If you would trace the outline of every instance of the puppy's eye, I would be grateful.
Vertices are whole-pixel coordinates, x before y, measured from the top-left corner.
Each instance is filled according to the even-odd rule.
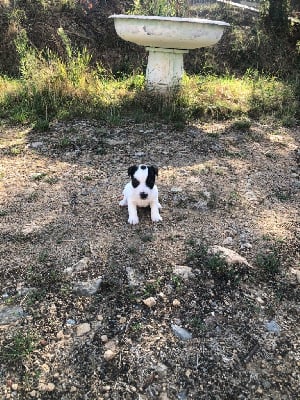
[[[140,183],[136,178],[132,178],[132,185],[135,189]]]

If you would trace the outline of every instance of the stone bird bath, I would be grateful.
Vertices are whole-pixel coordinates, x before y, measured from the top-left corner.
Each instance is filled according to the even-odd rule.
[[[114,23],[117,34],[124,40],[140,45],[145,46],[149,53],[146,74],[147,87],[163,93],[173,89],[177,88],[180,84],[184,70],[183,63],[183,54],[192,49],[203,47],[211,46],[217,43],[221,38],[225,27],[230,25],[226,22],[203,19],[153,16],[127,15],[119,14],[108,17],[114,19]]]

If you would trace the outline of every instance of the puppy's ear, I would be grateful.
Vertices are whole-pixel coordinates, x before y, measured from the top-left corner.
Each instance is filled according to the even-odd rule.
[[[154,165],[153,165],[148,168],[151,168],[155,175],[158,176],[158,167]]]
[[[134,174],[137,170],[138,168],[138,167],[137,165],[132,165],[134,166],[130,166],[128,169],[128,174],[132,179]]]
[[[151,190],[154,186],[155,182],[155,176],[159,175],[158,174],[158,168],[155,166],[149,166],[148,169],[148,175],[146,180],[146,184]]]

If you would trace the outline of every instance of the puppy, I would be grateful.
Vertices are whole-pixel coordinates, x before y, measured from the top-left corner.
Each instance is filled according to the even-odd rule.
[[[137,207],[146,207],[150,206],[151,210],[151,220],[154,222],[158,222],[162,220],[159,211],[160,206],[158,199],[158,190],[155,184],[155,179],[158,174],[158,167],[143,165],[134,165],[128,168],[128,174],[131,178],[131,182],[127,183],[123,191],[123,199],[119,204],[122,206],[128,206],[128,215],[129,213],[128,223],[135,225],[138,224],[139,220],[137,212]]]

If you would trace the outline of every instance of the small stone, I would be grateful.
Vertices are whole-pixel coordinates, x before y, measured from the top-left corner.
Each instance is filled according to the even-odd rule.
[[[101,337],[101,341],[104,343],[108,342],[108,336],[106,335],[102,335]]]
[[[121,324],[125,324],[127,320],[126,317],[120,317],[119,322]]]
[[[78,325],[77,329],[76,333],[77,331],[77,336],[82,336],[88,333],[91,329],[91,325],[88,323],[81,323],[83,324]]]
[[[169,398],[166,392],[162,392],[159,396],[159,400],[169,400]]]
[[[50,382],[50,383],[47,384],[47,391],[51,392],[55,390],[55,384]]]
[[[258,296],[256,299],[256,301],[260,304],[264,304],[265,302],[262,298]]]
[[[38,142],[33,142],[29,144],[29,148],[30,147],[34,149],[36,149],[41,147],[45,144],[43,142],[37,141]]]
[[[233,243],[233,238],[231,237],[227,237],[223,240],[223,245],[225,246],[234,244]]]
[[[41,365],[41,368],[44,373],[49,373],[50,372],[50,368],[48,364],[45,363]]]
[[[172,304],[173,304],[174,307],[179,307],[181,303],[180,302],[178,299],[174,299]]]
[[[66,325],[71,326],[75,325],[76,323],[77,322],[73,319],[67,319],[66,321]]]
[[[112,350],[109,349],[105,351],[103,356],[106,361],[109,361],[113,359],[113,357],[114,359],[117,353]]]
[[[279,334],[281,329],[280,327],[275,320],[273,320],[271,321],[266,323],[265,325],[268,331],[274,333]]]
[[[190,332],[183,328],[175,324],[172,324],[171,327],[172,330],[175,335],[176,336],[182,340],[188,340],[192,338],[192,334]]]
[[[175,186],[171,188],[171,192],[174,193],[179,193],[183,191],[184,190],[180,187],[175,187]]]
[[[18,384],[17,383],[13,383],[11,386],[12,390],[17,391],[18,389]]]
[[[64,334],[63,330],[60,330],[57,334],[56,336],[58,340],[63,340],[64,338]]]
[[[99,277],[92,280],[81,282],[75,282],[73,285],[73,290],[77,295],[84,296],[91,296],[97,293],[98,290],[102,281],[102,277]]]
[[[33,398],[35,398],[37,396],[37,392],[34,390],[33,390],[28,394]]]
[[[146,306],[150,308],[156,305],[156,299],[154,297],[150,297],[144,300],[143,301],[143,302]]]
[[[242,243],[240,246],[241,249],[244,250],[248,250],[252,249],[252,244],[248,242],[244,242],[246,243]]]
[[[78,272],[89,269],[88,268],[90,263],[90,259],[88,257],[84,257],[81,259],[75,264],[74,269],[77,273]]]
[[[193,272],[191,267],[186,266],[182,266],[176,265],[173,270],[173,272],[175,275],[179,275],[182,278],[186,280],[195,276]]]

